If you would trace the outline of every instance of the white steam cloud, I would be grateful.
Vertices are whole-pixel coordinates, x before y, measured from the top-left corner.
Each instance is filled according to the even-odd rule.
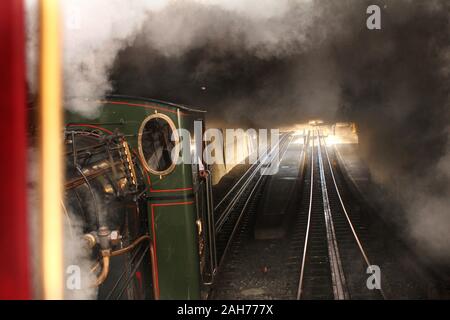
[[[70,98],[74,97],[89,98],[99,98],[112,89],[108,77],[108,72],[118,51],[133,40],[133,36],[142,24],[149,10],[158,10],[166,5],[166,1],[156,0],[136,0],[132,1],[112,0],[65,0],[60,2],[62,7],[63,67],[65,97]],[[31,91],[36,92],[37,84],[38,31],[38,0],[26,0],[27,24],[27,46],[28,80]],[[86,116],[94,116],[96,111],[81,103],[74,102],[65,106]]]
[[[160,7],[160,1],[146,1],[98,0],[93,1],[85,0],[66,0],[62,2],[63,6],[64,27],[63,31],[64,43],[64,69],[66,96],[87,98],[94,97],[100,97],[112,89],[111,85],[108,79],[108,73],[118,51],[128,45],[146,17],[146,10]],[[95,110],[88,104],[74,102],[67,105],[68,108],[88,116],[95,115]]]
[[[83,223],[80,218],[79,222],[75,219],[73,214],[69,216],[70,212],[64,212],[65,219],[64,222],[64,265],[65,269],[64,280],[65,287],[64,294],[64,298],[70,300],[88,300],[97,299],[98,287],[94,286],[96,279],[96,275],[91,270],[98,260],[91,257],[91,249],[84,247],[85,242],[81,240],[83,235]]]
[[[307,33],[316,16],[320,14],[320,7],[314,5],[311,0],[233,0],[229,1],[209,0],[187,0],[183,1],[165,0],[66,0],[61,1],[62,9],[64,71],[65,107],[89,117],[96,115],[96,110],[90,105],[71,98],[99,98],[112,90],[109,73],[118,52],[132,43],[139,31],[145,28],[147,39],[153,47],[167,55],[180,55],[199,44],[225,35],[228,42],[223,46],[231,46],[237,41],[241,47],[243,42],[246,49],[255,51],[255,55],[262,56],[283,55],[288,54],[293,47],[298,48],[298,43],[307,43]],[[30,89],[34,92],[36,88],[36,70],[38,38],[37,7],[37,0],[26,0],[28,28],[27,42]],[[300,8],[294,17],[289,15],[292,8]]]

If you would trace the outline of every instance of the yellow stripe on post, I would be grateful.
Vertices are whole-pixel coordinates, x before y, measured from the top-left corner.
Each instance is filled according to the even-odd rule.
[[[39,106],[40,116],[40,177],[41,221],[42,279],[43,299],[64,299],[63,278],[63,229],[61,207],[63,181],[62,160],[62,130],[63,126],[61,102],[62,93],[61,74],[61,58],[59,0],[40,0],[40,85],[40,102]]]

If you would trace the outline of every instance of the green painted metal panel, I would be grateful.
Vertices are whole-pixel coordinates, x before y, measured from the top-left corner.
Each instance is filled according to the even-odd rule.
[[[197,233],[195,225],[195,204],[191,201],[186,202],[177,202],[151,203],[150,207],[152,218],[156,248],[160,297],[162,299],[200,299],[200,280],[198,254]]]

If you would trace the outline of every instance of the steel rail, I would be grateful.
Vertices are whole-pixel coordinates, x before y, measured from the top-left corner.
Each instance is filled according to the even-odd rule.
[[[255,192],[259,186],[265,174],[269,168],[267,166],[259,177],[257,181],[254,186],[253,186],[251,191],[245,202],[243,207],[240,211],[239,216],[234,226],[230,236],[228,240],[222,255],[221,256],[218,266],[219,270],[221,266],[227,253],[236,233],[243,216],[247,209],[251,199],[252,199]],[[287,151],[289,146],[292,141],[292,139],[286,144],[285,149],[282,155],[279,159],[281,160],[284,156]],[[271,159],[271,161],[273,161],[275,157],[274,155]]]
[[[303,283],[305,267],[306,256],[308,245],[309,234],[310,230],[311,221],[312,205],[313,195],[314,163],[314,131],[312,135],[311,152],[311,162],[310,166],[311,170],[310,179],[310,194],[309,201],[308,216],[306,232],[302,258],[298,288],[297,293],[297,297],[296,295],[297,300],[300,300],[302,296]],[[309,132],[308,135],[309,137]]]
[[[322,197],[324,209],[324,214],[326,230],[328,252],[332,279],[333,293],[336,300],[346,300],[350,297],[346,283],[345,275],[343,270],[339,252],[331,209],[330,205],[330,201],[328,197],[327,183],[326,183],[324,167],[322,156],[322,151],[320,139],[320,133],[318,130],[317,135],[319,140],[318,143],[318,158],[320,174],[320,180],[322,193]]]
[[[331,163],[328,151],[326,145],[325,141],[324,140],[325,146],[325,152],[328,164],[333,182],[338,198],[345,216],[348,223],[351,229],[354,238],[357,244],[361,254],[367,265],[369,268],[372,264],[370,262],[361,242],[357,234],[353,224],[350,218],[341,196],[335,177],[333,169],[331,165]],[[384,300],[386,297],[382,289],[380,288],[379,290]],[[319,137],[319,144],[321,143],[320,140],[320,134]]]
[[[264,159],[259,162],[257,167],[252,171],[250,175],[244,183],[239,189],[225,209],[221,213],[221,214],[215,223],[216,233],[220,232],[220,231],[228,217],[231,212],[244,192],[251,183],[251,182],[261,168],[266,163],[268,156],[270,164],[275,157],[277,151],[279,146],[282,142],[285,143],[286,138],[290,136],[290,134],[285,134],[282,138],[277,144],[267,155]]]
[[[231,188],[219,202],[214,208],[215,212],[222,204],[231,194],[237,187],[242,180],[250,173],[254,172],[254,171],[259,169],[269,155],[269,153],[267,153],[264,157],[264,161],[259,161],[252,164],[250,168],[247,169],[247,170]],[[282,140],[290,134],[285,133],[282,137],[281,140]],[[253,154],[258,151],[258,149],[254,151],[253,151],[252,155]],[[281,141],[278,141],[277,145],[275,147],[279,145]]]

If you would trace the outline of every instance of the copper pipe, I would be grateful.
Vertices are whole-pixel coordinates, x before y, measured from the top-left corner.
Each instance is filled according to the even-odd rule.
[[[124,248],[116,250],[112,252],[111,251],[111,256],[116,256],[124,254],[130,251],[134,248],[141,242],[145,240],[150,240],[150,236],[149,235],[145,235],[140,237],[136,240],[130,245]]]
[[[112,252],[109,250],[102,250],[102,257],[103,267],[94,285],[92,286],[100,286],[106,279],[108,275],[109,271],[110,257],[115,256],[117,256],[126,253],[130,251],[134,248],[140,243],[145,240],[150,240],[150,236],[146,235],[144,235],[135,240],[132,244],[122,249],[117,250]],[[91,270],[91,272],[94,272],[98,267],[98,262]],[[152,262],[152,267],[153,265],[153,260]]]
[[[128,252],[135,248],[138,244],[145,240],[150,240],[150,236],[146,235],[142,236],[135,240],[132,244],[127,247],[111,252],[111,250],[102,250],[102,257],[103,266],[102,270],[96,280],[94,286],[98,287],[99,286],[104,282],[105,282],[107,275],[108,277],[109,269],[109,262],[111,257],[119,256],[120,255]],[[99,263],[97,263],[91,270],[91,272],[94,272],[98,267]]]
[[[100,265],[100,262],[98,262],[93,266],[91,267],[90,272],[92,273],[96,271]]]
[[[103,267],[100,274],[97,278],[96,282],[95,282],[94,286],[100,286],[106,279],[108,275],[109,271],[110,257],[111,253],[110,250],[103,250],[102,253],[103,258],[102,259],[103,263]]]

